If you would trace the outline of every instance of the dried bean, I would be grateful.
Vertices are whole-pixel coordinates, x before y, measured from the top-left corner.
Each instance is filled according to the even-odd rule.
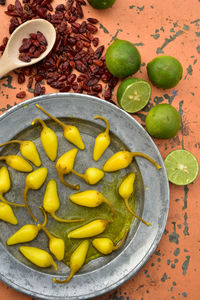
[[[98,79],[96,77],[92,77],[92,78],[88,80],[87,84],[89,87],[92,86],[96,85],[98,83]]]
[[[104,99],[106,100],[110,100],[112,95],[112,91],[111,88],[107,88],[104,93]]]
[[[93,24],[97,24],[99,21],[97,19],[93,18],[88,18],[87,21]]]
[[[86,28],[87,26],[87,30],[93,34],[95,34],[98,30],[96,26],[92,24],[88,23],[87,22]]]
[[[26,92],[24,91],[22,91],[16,94],[17,99],[18,98],[22,99],[26,96]]]
[[[25,82],[25,76],[21,71],[18,75],[18,83],[21,84]]]
[[[28,85],[27,86],[28,88],[32,88],[33,81],[33,77],[30,77],[28,81]]]
[[[99,93],[100,92],[102,91],[102,85],[100,84],[96,84],[92,86],[92,90]]]

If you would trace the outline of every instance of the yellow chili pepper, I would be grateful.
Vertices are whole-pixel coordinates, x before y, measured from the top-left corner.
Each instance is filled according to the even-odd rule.
[[[12,245],[20,243],[23,243],[31,241],[36,238],[37,234],[38,236],[39,231],[38,227],[36,225],[28,224],[22,227],[7,240],[7,245]]]
[[[140,152],[139,152],[120,151],[119,151],[109,158],[104,165],[103,170],[106,172],[111,172],[115,171],[128,167],[132,161],[135,156],[138,156],[143,157],[150,161],[157,169],[160,169],[162,167],[158,164],[151,158],[145,154]]]
[[[47,227],[42,227],[43,231],[45,232],[49,239],[49,249],[52,254],[60,261],[63,260],[65,252],[65,242],[61,238],[57,238],[55,237],[51,234],[49,232],[46,228]]]
[[[85,149],[85,146],[83,142],[79,131],[77,127],[72,125],[69,125],[65,124],[58,119],[53,116],[41,107],[40,105],[36,104],[37,109],[38,108],[50,118],[53,120],[63,128],[63,133],[65,138],[70,142],[76,146],[80,149],[82,150]]]
[[[95,116],[94,119],[99,119],[103,120],[106,124],[106,130],[98,135],[95,140],[95,143],[93,153],[93,158],[95,161],[99,160],[102,155],[110,144],[109,127],[109,123],[107,119],[103,117],[99,116]]]
[[[36,118],[37,119],[33,120],[32,125],[33,125],[37,122],[39,122],[42,126],[42,130],[40,136],[41,142],[45,152],[48,157],[51,161],[55,161],[57,154],[58,143],[57,136],[53,130],[47,126],[43,120]]]
[[[97,207],[103,203],[107,204],[110,208],[112,212],[114,217],[116,216],[116,213],[111,203],[104,197],[102,193],[101,193],[96,190],[88,190],[70,195],[69,199],[74,203],[82,206],[91,207]]]
[[[50,233],[45,226],[47,225],[45,224],[41,224],[43,225],[38,225],[38,228],[43,230],[46,234],[49,239],[49,249],[52,254],[60,261],[63,260],[65,252],[65,243],[63,239],[59,238],[57,238]],[[44,223],[47,223],[47,215],[43,207],[40,207],[43,213],[45,221]]]
[[[28,140],[24,141],[20,140],[12,140],[7,142],[6,142],[0,145],[0,147],[10,144],[15,143],[19,144],[20,146],[19,148],[21,155],[30,161],[36,166],[39,167],[41,164],[41,160],[39,154],[35,145],[32,141]]]
[[[62,281],[55,278],[53,278],[53,281],[57,283],[65,283],[69,282],[77,271],[82,267],[85,262],[87,254],[89,247],[89,241],[87,240],[85,240],[80,243],[80,244],[75,250],[72,254],[70,258],[70,273],[67,279],[66,279]]]
[[[78,185],[74,185],[76,186],[70,184],[64,180],[63,175],[67,175],[68,174],[72,171],[74,164],[75,159],[78,151],[78,149],[74,148],[70,150],[62,155],[58,160],[56,164],[56,170],[57,170],[60,181],[66,186],[72,189],[79,190],[80,188],[80,186]]]
[[[16,218],[12,209],[7,203],[4,203],[0,202],[0,220],[2,220],[11,224],[16,225],[18,222],[17,218]]]
[[[133,192],[134,189],[135,173],[130,173],[122,182],[119,188],[119,192],[120,196],[124,199],[125,204],[129,212],[138,219],[148,226],[151,225],[149,224],[151,223],[147,222],[137,215],[131,208],[128,201],[130,197]]]
[[[97,168],[88,168],[85,172],[85,174],[81,174],[72,169],[71,172],[73,173],[77,176],[78,176],[84,180],[85,180],[85,182],[91,185],[93,185],[99,182],[104,176],[104,172],[101,170]]]
[[[3,194],[9,191],[11,185],[10,178],[8,170],[4,165],[0,170],[0,200],[5,203],[6,203],[12,206],[22,207],[26,206],[23,204],[19,204],[7,201],[4,197]]]
[[[25,246],[21,246],[19,249],[22,254],[30,261],[34,264],[42,268],[46,268],[52,266],[53,266],[56,271],[58,269],[57,265],[54,261],[52,257],[47,251],[34,247]]]
[[[32,224],[27,224],[23,226],[16,232],[7,240],[7,245],[13,245],[15,244],[29,242],[35,239],[40,231],[45,225],[46,227],[47,219],[45,216],[43,224],[34,225]]]
[[[109,221],[101,219],[97,219],[99,220],[95,220],[87,224],[72,231],[68,233],[68,238],[85,238],[92,237],[101,233],[105,230],[107,225],[109,222]]]
[[[52,217],[56,220],[60,222],[67,223],[77,222],[84,221],[84,219],[62,219],[56,216],[55,213],[59,208],[60,207],[60,203],[58,194],[57,189],[57,184],[55,180],[53,179],[52,179],[48,181],[45,192],[43,200],[43,206],[46,212],[50,213]]]
[[[97,238],[92,241],[93,246],[100,252],[105,255],[107,255],[120,248],[124,242],[127,236],[128,232],[128,230],[126,230],[120,242],[115,246],[112,240],[108,238]]]
[[[25,205],[29,213],[32,217],[35,222],[37,222],[37,220],[35,216],[33,214],[28,204],[27,199],[27,193],[29,189],[38,190],[43,184],[46,179],[48,171],[47,168],[43,167],[34,171],[27,175],[25,182],[24,197],[24,199]]]
[[[0,160],[5,160],[6,164],[15,170],[22,172],[31,172],[33,168],[32,168],[31,164],[26,161],[26,160],[21,157],[17,155],[8,155],[6,156],[0,156]]]

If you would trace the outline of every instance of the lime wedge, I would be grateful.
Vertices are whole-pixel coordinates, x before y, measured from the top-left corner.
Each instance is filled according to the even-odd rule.
[[[169,181],[177,185],[185,185],[189,184],[195,180],[198,174],[199,168],[198,162],[194,155],[190,152],[186,150],[175,150],[171,152],[170,152],[165,159],[164,162],[166,168]]]
[[[123,110],[130,113],[134,113],[141,110],[141,109],[145,107],[150,99],[151,93],[151,88],[150,84],[146,81],[141,79],[135,78],[129,78],[125,80],[120,84],[120,85],[117,92],[117,99],[119,104]]]

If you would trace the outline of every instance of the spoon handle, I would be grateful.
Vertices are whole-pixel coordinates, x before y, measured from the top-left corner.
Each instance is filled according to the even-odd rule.
[[[7,53],[4,54],[6,55],[3,55],[0,59],[0,79],[5,75],[15,68],[15,66],[13,62],[11,61],[7,55]]]

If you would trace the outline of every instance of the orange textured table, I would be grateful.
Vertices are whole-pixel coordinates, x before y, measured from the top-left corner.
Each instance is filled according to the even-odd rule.
[[[160,151],[163,158],[173,149],[186,149],[191,151],[199,161],[200,137],[200,124],[199,120],[200,110],[200,87],[199,83],[200,73],[200,1],[196,0],[172,0],[168,1],[154,0],[148,1],[140,0],[117,0],[112,8],[102,11],[93,9],[89,4],[83,7],[85,17],[93,17],[99,20],[97,26],[99,30],[97,35],[100,39],[100,44],[107,46],[116,38],[125,39],[133,42],[141,53],[142,63],[140,70],[134,76],[147,80],[146,64],[157,55],[164,54],[175,56],[181,61],[184,70],[182,80],[174,89],[162,90],[153,87],[150,102],[145,109],[133,115],[143,126],[146,113],[152,105],[165,102],[173,105],[180,113],[182,121],[182,126],[177,136],[168,140],[154,140]],[[141,270],[131,279],[123,285],[110,293],[95,299],[102,300],[112,299],[117,300],[150,300],[189,299],[196,300],[200,299],[199,283],[200,273],[200,262],[199,251],[200,247],[199,228],[200,211],[199,192],[200,175],[195,182],[187,186],[176,186],[170,183],[170,207],[168,221],[162,238],[154,254]],[[0,81],[0,112],[4,112],[18,103],[34,96],[33,91],[27,88],[27,82],[18,85],[16,72],[12,72]],[[14,290],[0,282],[0,300],[27,300],[31,298]],[[0,5],[1,33],[1,39],[8,34],[9,18],[4,12],[5,7]],[[21,91],[26,91],[26,96],[23,100],[16,98],[16,94]],[[57,91],[46,85],[46,94]],[[116,87],[111,100],[116,101]],[[53,1],[54,6],[65,1]],[[6,5],[11,4],[15,2],[6,0]]]

